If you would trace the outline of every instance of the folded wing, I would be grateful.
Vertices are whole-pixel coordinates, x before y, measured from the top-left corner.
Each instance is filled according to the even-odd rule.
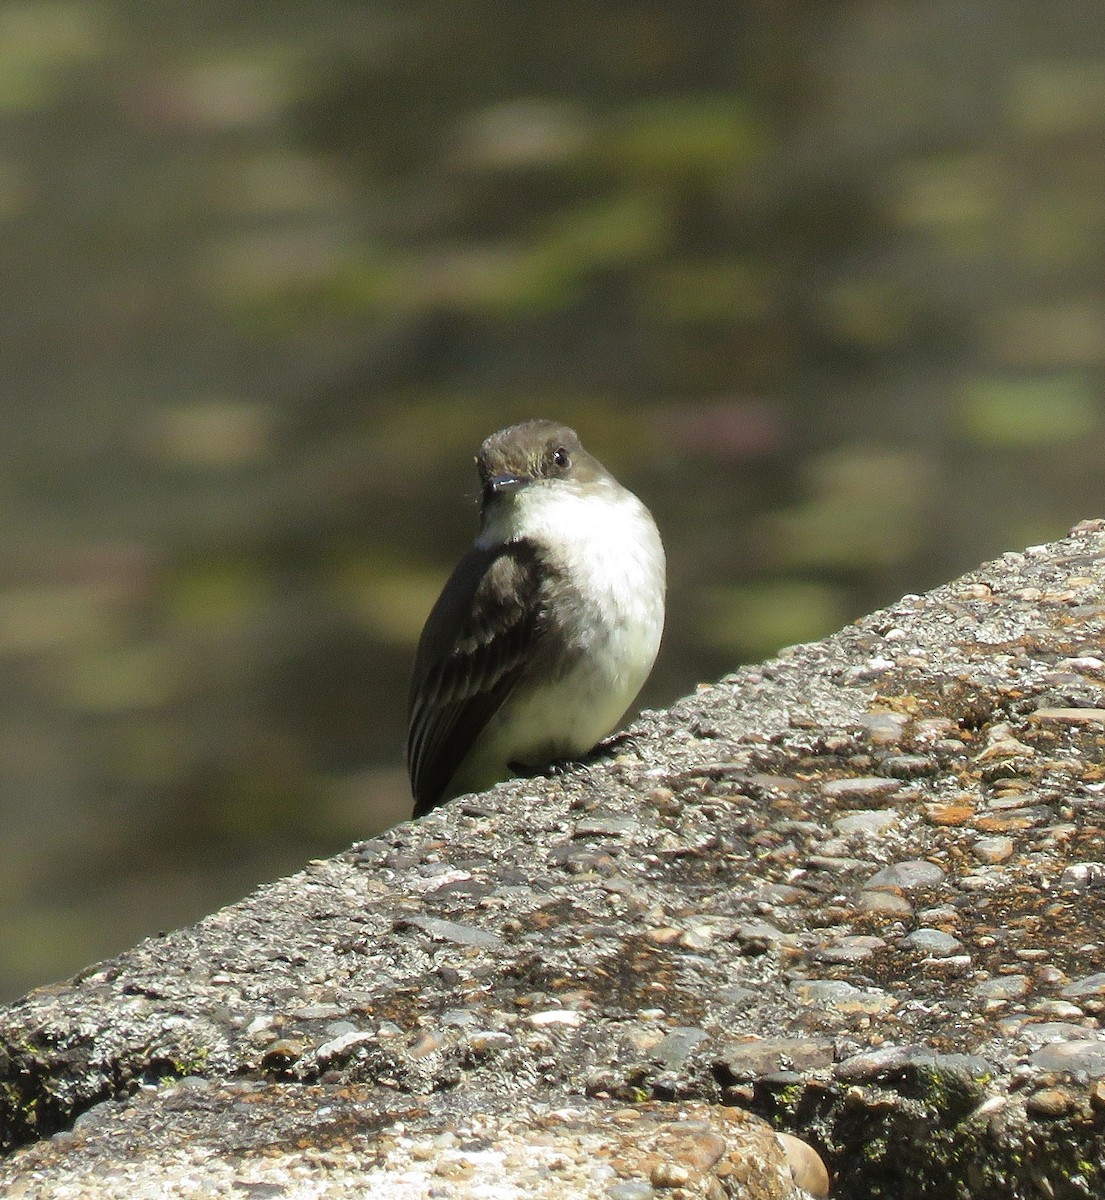
[[[541,602],[537,556],[532,544],[523,541],[485,549],[475,547],[459,562],[428,619],[417,652],[410,693],[407,758],[417,817],[435,806],[441,800],[455,772],[484,727],[525,674],[545,631],[545,609]]]

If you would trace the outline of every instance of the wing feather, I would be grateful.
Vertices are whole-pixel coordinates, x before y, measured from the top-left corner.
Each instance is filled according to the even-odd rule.
[[[453,572],[427,621],[418,648],[410,691],[407,757],[417,817],[441,801],[452,778],[477,737],[525,673],[544,630],[544,606],[541,601],[540,566],[534,546],[522,541],[491,548],[473,547]]]

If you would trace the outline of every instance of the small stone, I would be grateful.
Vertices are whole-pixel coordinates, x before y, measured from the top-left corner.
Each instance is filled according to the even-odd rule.
[[[737,926],[734,936],[745,953],[762,953],[787,939],[787,935],[773,925],[764,921],[754,920],[743,922]]]
[[[867,935],[850,935],[841,938],[832,944],[816,952],[815,957],[818,961],[847,963],[862,961],[887,945],[882,937]]]
[[[1064,1021],[1044,1022],[1025,1021],[1019,1034],[1030,1047],[1037,1048],[1050,1044],[1071,1043],[1086,1041],[1087,1029],[1082,1025]]]
[[[1057,665],[1058,668],[1081,672],[1086,671],[1094,672],[1105,670],[1105,661],[1095,656],[1086,656],[1075,657],[1060,661]]]
[[[867,810],[842,817],[833,822],[833,828],[842,835],[854,835],[877,836],[899,821],[899,814],[891,810]]]
[[[621,1181],[609,1187],[606,1193],[610,1200],[649,1200],[653,1195],[653,1186],[647,1181],[642,1179]]]
[[[945,878],[945,872],[936,864],[923,860],[909,860],[884,867],[869,878],[864,886],[866,890],[898,889],[905,891],[934,887],[943,882]]]
[[[975,828],[984,833],[999,834],[1022,831],[1041,823],[1050,816],[1047,810],[1038,807],[987,815],[977,817],[974,823]]]
[[[855,1084],[873,1081],[881,1077],[887,1072],[896,1070],[907,1062],[918,1047],[885,1046],[876,1050],[864,1052],[850,1057],[836,1064],[833,1069],[833,1075],[842,1082]]]
[[[931,823],[939,826],[956,827],[963,825],[973,817],[975,810],[972,804],[961,802],[932,802],[924,805],[923,809],[926,819]]]
[[[1105,995],[1105,973],[1097,973],[1077,979],[1068,984],[1061,989],[1061,995],[1067,998],[1089,996],[1100,996]]]
[[[956,923],[959,918],[959,911],[952,905],[938,905],[918,912],[918,919],[922,926],[940,928],[947,923]]]
[[[505,1032],[493,1030],[476,1030],[469,1035],[468,1044],[472,1051],[478,1054],[489,1053],[502,1050],[509,1046],[512,1042],[511,1036]]]
[[[291,1016],[301,1020],[319,1020],[339,1018],[347,1015],[346,1009],[332,1004],[316,1004],[303,1006],[292,1010]]]
[[[735,1081],[753,1081],[786,1069],[801,1071],[815,1070],[831,1064],[833,1060],[833,1046],[831,1042],[819,1039],[798,1037],[794,1038],[763,1038],[727,1043],[717,1061]]]
[[[836,873],[843,873],[865,867],[870,865],[866,862],[852,857],[823,854],[812,855],[805,861],[808,869]]]
[[[1031,1007],[1032,1012],[1052,1020],[1061,1021],[1075,1021],[1085,1016],[1083,1009],[1076,1005],[1064,1000],[1052,999],[1046,999],[1034,1003]]]
[[[850,669],[847,674],[848,681],[857,683],[868,682],[884,674],[895,666],[895,661],[884,656],[873,656],[864,663]]]
[[[1057,1088],[1046,1088],[1038,1091],[1029,1096],[1025,1103],[1026,1112],[1038,1117],[1054,1118],[1066,1115],[1071,1109],[1073,1105],[1071,1097],[1065,1092]]]
[[[420,929],[435,941],[442,941],[464,946],[472,946],[498,950],[502,945],[502,939],[498,934],[479,928],[433,917],[419,916],[403,917],[396,925],[397,930],[413,927]]]
[[[799,1002],[807,1006],[818,1006],[849,1014],[857,1013],[874,1014],[890,1011],[898,1006],[896,998],[877,989],[861,989],[844,981],[834,980],[805,980],[793,983],[792,988]]]
[[[902,754],[889,757],[882,761],[881,768],[886,775],[902,780],[919,778],[936,774],[939,769],[939,764],[931,758],[920,755],[908,755]]]
[[[1002,886],[1006,878],[997,868],[986,870],[982,869],[960,877],[957,883],[958,890],[969,893],[990,890],[996,890]],[[980,937],[978,941],[980,945],[994,945],[992,939],[988,944]]]
[[[527,1018],[528,1023],[537,1028],[559,1025],[574,1027],[580,1027],[584,1022],[584,1016],[580,1011],[565,1009],[554,1009],[534,1013]]]
[[[425,1058],[440,1048],[442,1044],[442,1038],[437,1032],[425,1030],[419,1034],[414,1042],[408,1048],[409,1055],[413,1059]]]
[[[1094,861],[1072,863],[1064,869],[1060,877],[1059,883],[1060,887],[1067,890],[1082,891],[1105,884],[1105,863]]]
[[[262,1054],[262,1065],[269,1070],[278,1070],[296,1061],[303,1055],[305,1047],[302,1043],[291,1039],[282,1038],[274,1041],[267,1046]]]
[[[694,950],[706,950],[715,942],[717,936],[716,929],[709,925],[699,923],[690,925],[682,931],[678,940],[678,944],[685,949]]]
[[[1005,836],[981,837],[975,841],[972,847],[972,852],[982,863],[993,864],[1004,861],[1011,857],[1015,848],[1013,840]]]
[[[447,1009],[441,1013],[438,1023],[445,1027],[469,1028],[477,1025],[477,1018],[472,1012],[462,1009]]]
[[[707,1036],[706,1030],[696,1027],[677,1027],[664,1036],[650,1051],[650,1058],[672,1068],[679,1067]]]
[[[613,837],[619,837],[632,834],[640,830],[640,823],[633,818],[618,816],[593,816],[579,820],[572,831],[572,837],[604,836]]]
[[[903,918],[911,918],[915,909],[904,897],[892,892],[871,891],[862,893],[856,903],[856,912],[884,915],[888,917]]]
[[[1007,1000],[1020,998],[1026,995],[1030,988],[1030,982],[1027,976],[1020,974],[1012,974],[976,983],[972,989],[973,995],[986,1000]]]
[[[1094,1078],[1105,1077],[1105,1041],[1082,1039],[1045,1045],[1031,1055],[1028,1061],[1034,1066],[1045,1071],[1081,1072]]]
[[[668,1162],[662,1162],[655,1165],[650,1173],[650,1182],[653,1187],[659,1189],[669,1189],[682,1187],[689,1183],[691,1178],[691,1171],[683,1164]]]
[[[992,762],[1021,757],[1033,757],[1036,752],[1034,748],[1022,742],[1015,737],[1012,727],[1007,723],[1002,722],[994,725],[987,731],[985,748],[978,754],[976,762]]]
[[[1029,720],[1035,723],[1053,722],[1052,723],[1105,725],[1105,709],[1087,708],[1042,708],[1037,710],[1029,716]]]
[[[902,939],[902,945],[935,958],[944,958],[959,953],[962,949],[962,943],[953,936],[940,930],[932,928],[920,928]]]
[[[829,1176],[824,1163],[819,1155],[809,1144],[790,1134],[777,1132],[775,1136],[783,1149],[788,1161],[795,1184],[817,1200],[821,1200],[829,1195]]]
[[[315,1052],[316,1056],[320,1062],[326,1062],[338,1058],[348,1058],[357,1047],[375,1041],[375,1034],[365,1031],[353,1031],[332,1039],[318,1046]]]
[[[964,601],[979,600],[992,600],[994,596],[992,587],[984,583],[973,583],[962,586],[956,593],[956,598]]]
[[[890,796],[901,789],[901,783],[897,780],[873,776],[868,777],[853,777],[828,781],[822,784],[822,793],[828,798],[834,799],[849,798],[873,798]]]
[[[897,744],[902,738],[909,718],[897,713],[885,712],[877,712],[860,716],[857,722],[866,732],[869,739],[874,745],[883,746]]]

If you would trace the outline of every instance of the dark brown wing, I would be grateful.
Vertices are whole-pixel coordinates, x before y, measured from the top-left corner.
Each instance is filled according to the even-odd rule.
[[[415,803],[414,816],[420,816],[440,802],[453,775],[479,734],[520,679],[542,632],[543,620],[537,556],[532,544],[521,542],[488,549],[473,548],[458,564],[429,616],[419,644],[410,690],[407,759]]]

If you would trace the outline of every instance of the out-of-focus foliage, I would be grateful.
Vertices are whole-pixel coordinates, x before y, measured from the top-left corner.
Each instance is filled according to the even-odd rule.
[[[1053,534],[1101,508],[1105,325],[1105,10],[1084,4],[718,4],[711,0],[520,5],[514,2],[149,5],[133,0],[13,0],[0,9],[0,815],[0,995],[69,971],[143,933],[192,918],[269,877],[407,815],[401,760],[407,669],[423,616],[475,525],[474,449],[487,432],[526,415],[563,418],[656,511],[670,552],[670,617],[664,652],[646,699],[659,703],[785,642],[814,638],[881,602],[938,581],[994,552]]]

